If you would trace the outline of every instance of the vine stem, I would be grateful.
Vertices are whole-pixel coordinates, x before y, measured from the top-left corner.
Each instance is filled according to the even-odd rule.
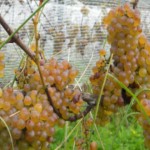
[[[4,45],[5,47],[5,44],[9,42],[14,36],[15,34],[16,36],[16,34],[29,20],[42,8],[46,5],[46,2],[47,4],[49,0],[45,0],[40,7],[37,8],[24,22],[13,32],[14,31],[10,32],[12,31],[8,32],[6,27],[6,30],[5,28],[2,24],[2,18],[0,14],[0,23],[4,28],[10,36],[7,38],[5,42],[3,42],[0,46],[0,48],[1,50]],[[15,40],[16,45],[17,43],[17,41]]]
[[[35,49],[36,57],[35,55],[36,61],[35,59],[36,63],[40,76],[40,78],[42,82],[42,84],[48,98],[50,105],[52,105],[53,108],[55,113],[61,118],[62,118],[62,117],[61,113],[57,110],[53,104],[52,100],[47,87],[46,87],[43,76],[41,70],[39,59],[39,47],[38,43],[39,39],[38,26],[40,11],[38,11],[33,20],[34,27],[35,37]],[[42,4],[43,2],[43,0],[40,0],[39,4],[39,8]]]
[[[130,3],[133,4],[133,9],[137,8],[137,7],[139,0],[132,0],[134,1]]]
[[[33,20],[35,35],[35,47],[36,57],[35,55],[36,60],[34,61],[36,61],[36,65],[37,65],[40,76],[44,90],[45,90],[46,87],[44,81],[40,66],[39,57],[39,47],[38,43],[39,39],[38,27],[39,17],[40,12],[39,10],[36,14],[34,19]],[[42,4],[43,2],[43,0],[40,0],[39,4],[39,8]]]
[[[3,46],[7,43],[9,43],[10,39],[12,43],[13,42],[14,42],[18,45],[19,45],[20,48],[23,49],[26,54],[33,60],[35,60],[35,55],[22,41],[18,36],[19,35],[13,34],[16,32],[13,32],[13,31],[6,22],[0,14],[0,23],[9,35],[10,35],[8,39],[0,45],[0,50],[1,50]],[[11,36],[12,35],[14,36]]]

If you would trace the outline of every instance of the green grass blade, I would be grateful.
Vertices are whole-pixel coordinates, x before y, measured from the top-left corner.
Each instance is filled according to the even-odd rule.
[[[135,98],[133,97],[132,96],[131,101],[127,108],[126,109],[125,114],[121,122],[122,124],[126,118],[132,115],[136,115],[140,113],[138,112],[133,112],[129,114],[128,113],[135,101]],[[144,89],[146,88],[142,89],[138,89],[135,93],[136,98],[140,93],[141,93],[145,91],[150,91],[150,89]]]
[[[99,131],[95,122],[94,123],[94,127],[98,136],[100,142],[102,147],[102,150],[105,150],[105,148],[101,137]],[[93,115],[90,111],[90,115],[92,119],[93,117]]]
[[[75,130],[80,124],[82,121],[82,119],[80,119],[76,125],[70,132],[66,137],[64,140],[65,141],[61,141],[63,142],[54,150],[59,150],[67,140],[72,134]]]
[[[14,145],[12,136],[8,126],[3,118],[0,116],[0,120],[2,121],[6,128],[9,134],[11,142],[12,150],[14,150]]]
[[[143,88],[145,89],[138,89],[135,93],[136,98],[140,93],[141,93],[145,91],[150,91],[150,89],[149,89]],[[126,112],[128,112],[134,103],[135,99],[133,96],[131,99],[131,101],[129,105],[126,110]]]
[[[68,134],[69,122],[66,122],[65,125],[65,134],[64,139],[66,140]],[[64,148],[66,149],[66,141],[64,144]]]
[[[146,113],[144,109],[136,95],[127,87],[120,81],[114,76],[112,74],[108,73],[108,76],[114,79],[114,81],[116,81],[125,91],[131,95],[134,100],[135,98],[135,100],[139,106],[142,112],[147,119],[150,124],[150,119]],[[140,89],[139,92],[137,94],[141,91]]]
[[[96,108],[94,119],[94,123],[95,121],[97,116],[100,103],[103,92],[104,87],[107,79],[110,66],[112,63],[113,54],[111,54],[108,66],[106,72],[103,82],[100,92],[97,103]]]

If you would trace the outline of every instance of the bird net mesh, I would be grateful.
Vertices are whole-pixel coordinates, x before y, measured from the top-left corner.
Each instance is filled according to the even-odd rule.
[[[39,26],[40,42],[40,48],[44,50],[45,56],[47,59],[53,56],[60,60],[66,59],[71,62],[72,65],[79,69],[80,74],[77,80],[78,84],[86,82],[89,77],[91,73],[91,69],[95,63],[98,58],[98,51],[104,47],[109,50],[109,45],[107,45],[106,40],[107,34],[106,30],[103,26],[102,21],[103,16],[105,16],[110,9],[126,2],[128,2],[124,0],[50,0],[41,11]],[[14,30],[36,10],[38,6],[38,0],[0,0],[0,13],[1,15],[9,25]],[[5,74],[4,78],[0,79],[1,86],[12,81],[15,75],[14,72],[15,68],[17,68],[24,54],[22,50],[14,43],[10,43],[5,45],[2,49],[5,54]],[[141,11],[142,25],[143,30],[149,39],[150,38],[149,21],[150,21],[149,16],[150,0],[140,0],[137,8]],[[32,48],[34,44],[34,30],[33,23],[32,19],[27,22],[23,28],[19,31],[18,35],[28,47]],[[4,41],[9,36],[0,24],[0,41]]]

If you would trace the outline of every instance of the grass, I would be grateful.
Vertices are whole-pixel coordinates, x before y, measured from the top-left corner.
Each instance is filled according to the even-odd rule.
[[[143,132],[141,127],[137,122],[134,117],[135,116],[130,116],[126,121],[122,123],[122,115],[121,115],[118,113],[112,117],[112,122],[107,125],[107,126],[102,128],[102,127],[99,128],[101,133],[101,137],[103,140],[104,145],[105,149],[106,150],[142,150],[146,149],[144,147],[144,138],[142,132]],[[101,148],[102,147],[98,148],[101,149]]]
[[[9,128],[7,124],[4,119],[0,116],[0,121],[3,123],[7,130],[10,137],[11,145],[12,150],[14,150],[14,145],[12,136]]]
[[[138,124],[134,125],[130,125],[129,127],[121,126],[119,131],[118,129],[117,131],[116,125],[115,127],[112,123],[103,128],[99,128],[101,129],[101,137],[102,137],[105,149],[106,150],[139,150],[144,150],[144,143],[143,139],[144,139],[142,135],[142,130],[140,126]],[[102,149],[100,146],[99,149]]]
[[[98,150],[142,150],[146,150],[146,148],[144,146],[144,142],[143,131],[141,127],[136,120],[133,112],[129,112],[129,113],[133,114],[128,116],[125,121],[122,122],[122,118],[125,113],[125,109],[127,108],[121,108],[119,112],[116,114],[112,116],[111,121],[110,123],[103,127],[97,126],[103,144],[103,148],[102,146],[94,127],[91,127],[90,132],[90,138],[88,142],[90,143],[92,141],[96,141],[98,145]],[[50,149],[55,150],[60,144],[64,138],[65,132],[66,131],[60,128],[56,128],[56,133],[54,137],[54,142],[51,144]],[[74,141],[75,137],[76,134],[77,136],[77,138],[81,136],[81,133],[76,131],[79,130],[80,126],[77,127],[77,128],[68,139],[66,143],[65,141],[65,147],[64,149],[64,145],[58,149],[63,150],[72,150],[73,148]],[[76,124],[77,123],[72,123],[68,125],[68,130],[71,131],[72,129]]]

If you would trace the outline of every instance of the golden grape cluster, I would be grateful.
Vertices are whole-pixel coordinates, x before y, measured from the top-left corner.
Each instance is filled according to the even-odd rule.
[[[150,58],[149,60],[150,54],[150,43],[146,38],[144,34],[140,34],[138,41],[138,49],[140,50],[139,53],[138,65],[137,74],[135,80],[139,85],[140,88],[145,89],[149,89],[150,87],[150,62],[149,64]],[[149,149],[150,147],[150,112],[150,91],[144,90],[146,91],[144,91],[138,95],[138,100],[139,98],[141,106],[138,104],[136,104],[136,111],[137,109],[140,113],[138,116],[139,123],[140,123],[144,130],[145,144]]]
[[[112,54],[113,52],[114,58],[114,65],[112,69],[112,71],[117,78],[128,87],[130,85],[135,81],[136,73],[137,68],[138,70],[139,51],[138,46],[138,38],[142,30],[140,27],[140,15],[138,11],[133,9],[127,4],[124,5],[124,6],[116,8],[116,9],[109,12],[108,17],[104,18],[104,22],[107,26],[108,36],[108,41],[111,45],[111,49],[110,50]],[[105,21],[109,19],[109,22]]]
[[[0,78],[4,76],[4,66],[5,68],[4,59],[4,53],[2,52],[0,52]]]
[[[15,145],[16,149],[24,149],[31,148],[38,149],[42,148],[44,149],[48,149],[48,145],[51,140],[55,130],[53,125],[58,124],[58,119],[57,115],[53,112],[53,108],[49,105],[46,95],[45,98],[43,95],[43,100],[39,101],[35,99],[33,99],[37,96],[35,95],[36,91],[30,91],[30,95],[28,92],[28,95],[24,95],[22,91],[16,91],[11,88],[6,88],[8,89],[1,90],[0,101],[0,115],[5,121],[10,129]],[[1,142],[2,149],[7,149],[5,148],[11,146],[6,128],[3,123],[0,124],[0,128],[1,132],[7,137],[3,137],[3,134],[0,135]],[[42,95],[38,95],[41,96],[42,98]]]
[[[48,148],[49,143],[53,141],[53,137],[55,130],[54,126],[58,125],[62,128],[65,124],[65,120],[67,120],[72,116],[76,115],[80,113],[82,109],[81,107],[83,102],[80,91],[76,89],[69,89],[68,85],[73,82],[78,73],[78,71],[71,66],[68,61],[58,62],[56,59],[52,58],[46,61],[40,61],[40,67],[45,86],[42,84],[41,77],[37,68],[33,64],[29,66],[23,70],[20,70],[24,77],[25,78],[18,78],[18,85],[21,81],[22,90],[13,90],[13,88],[7,88],[0,91],[0,115],[6,122],[10,129],[13,138],[15,142],[16,148],[23,149],[31,148],[36,149],[44,150]],[[0,136],[4,147],[10,146],[10,141],[6,140]],[[6,131],[5,126],[1,123],[0,130],[6,134],[8,134]],[[57,114],[56,110],[59,112],[60,116]],[[48,94],[46,91],[47,88]]]
[[[125,4],[124,6],[111,10],[108,14],[104,19],[103,21],[107,28],[108,34],[107,39],[109,43],[111,46],[110,50],[113,55],[113,59],[114,61],[112,66],[111,67],[110,72],[124,84],[128,87],[128,86],[133,84],[135,81],[136,75],[136,71],[138,68],[138,61],[139,57],[138,52],[139,52],[138,47],[138,38],[141,32],[140,23],[140,18],[139,13],[137,10],[133,10],[128,4]],[[99,113],[98,122],[103,125],[107,123],[109,121],[110,117],[109,117],[112,113],[117,111],[118,107],[118,106],[122,106],[124,105],[124,101],[122,93],[122,89],[112,78],[108,78],[106,82],[103,93],[103,97],[99,111]],[[90,79],[93,86],[93,89],[95,94],[99,94],[100,90],[102,86],[103,82],[105,76],[106,68],[105,58],[101,56],[100,60],[96,63],[96,67],[93,68],[93,71],[94,75],[92,75]],[[100,50],[100,55],[101,55],[101,51]]]
[[[82,100],[80,96],[80,91],[78,90],[73,90],[69,88],[65,88],[70,84],[73,83],[75,78],[78,74],[78,71],[71,66],[68,62],[69,61],[63,60],[63,61],[59,63],[56,59],[52,58],[46,62],[42,62],[40,67],[45,85],[47,88],[53,103],[54,103],[55,108],[59,109],[59,111],[63,113],[61,113],[63,118],[66,119],[69,117],[68,110],[72,112],[73,113],[78,114],[80,111],[80,107],[83,101]],[[24,91],[27,92],[31,91],[32,90],[36,90],[38,94],[39,93],[45,93],[45,91],[43,87],[40,75],[38,71],[39,70],[35,70],[34,67],[29,67],[28,70],[28,77],[27,82],[28,83],[24,84]]]
[[[146,38],[146,37],[142,32],[140,25],[140,12],[136,9],[132,9],[129,4],[125,4],[122,6],[117,8],[110,11],[103,21],[107,28],[108,34],[107,39],[109,44],[111,44],[110,52],[113,54],[113,59],[114,61],[110,68],[109,72],[125,85],[127,87],[133,91],[131,92],[136,92],[140,88],[144,89],[145,88],[150,88],[150,43]],[[98,120],[102,126],[109,121],[110,117],[109,117],[112,112],[116,112],[118,107],[130,102],[131,96],[126,93],[112,78],[108,78],[105,85],[101,102],[99,109]],[[136,111],[140,112],[138,119],[144,130],[145,142],[146,146],[150,148],[150,126],[149,122],[150,116],[150,92],[145,91],[137,95],[141,105],[135,103]],[[93,92],[98,95],[100,93],[106,72],[107,65],[103,63],[105,59],[104,57],[100,57],[100,60],[96,64],[96,65],[93,69],[94,76],[93,74],[90,79],[93,86]]]
[[[112,80],[107,80],[106,83],[106,85],[104,89],[104,94],[103,101],[101,101],[101,105],[99,106],[99,110],[97,119],[97,123],[101,125],[106,125],[104,124],[108,123],[110,118],[108,117],[111,113],[116,111],[116,108],[114,104],[117,102],[118,98],[114,94],[112,95],[111,96],[110,93],[112,90],[114,90],[115,84],[114,86],[115,82]],[[94,74],[90,77],[90,79],[93,89],[93,93],[98,96],[102,87],[103,82],[106,74],[106,65],[105,56],[104,58],[106,51],[104,50],[100,50],[99,54],[101,59],[96,62],[96,66],[92,67],[94,68],[92,69]],[[120,93],[121,92],[117,88],[115,91],[116,93]],[[110,96],[114,99],[112,101],[110,98]],[[108,91],[110,91],[109,93]]]

